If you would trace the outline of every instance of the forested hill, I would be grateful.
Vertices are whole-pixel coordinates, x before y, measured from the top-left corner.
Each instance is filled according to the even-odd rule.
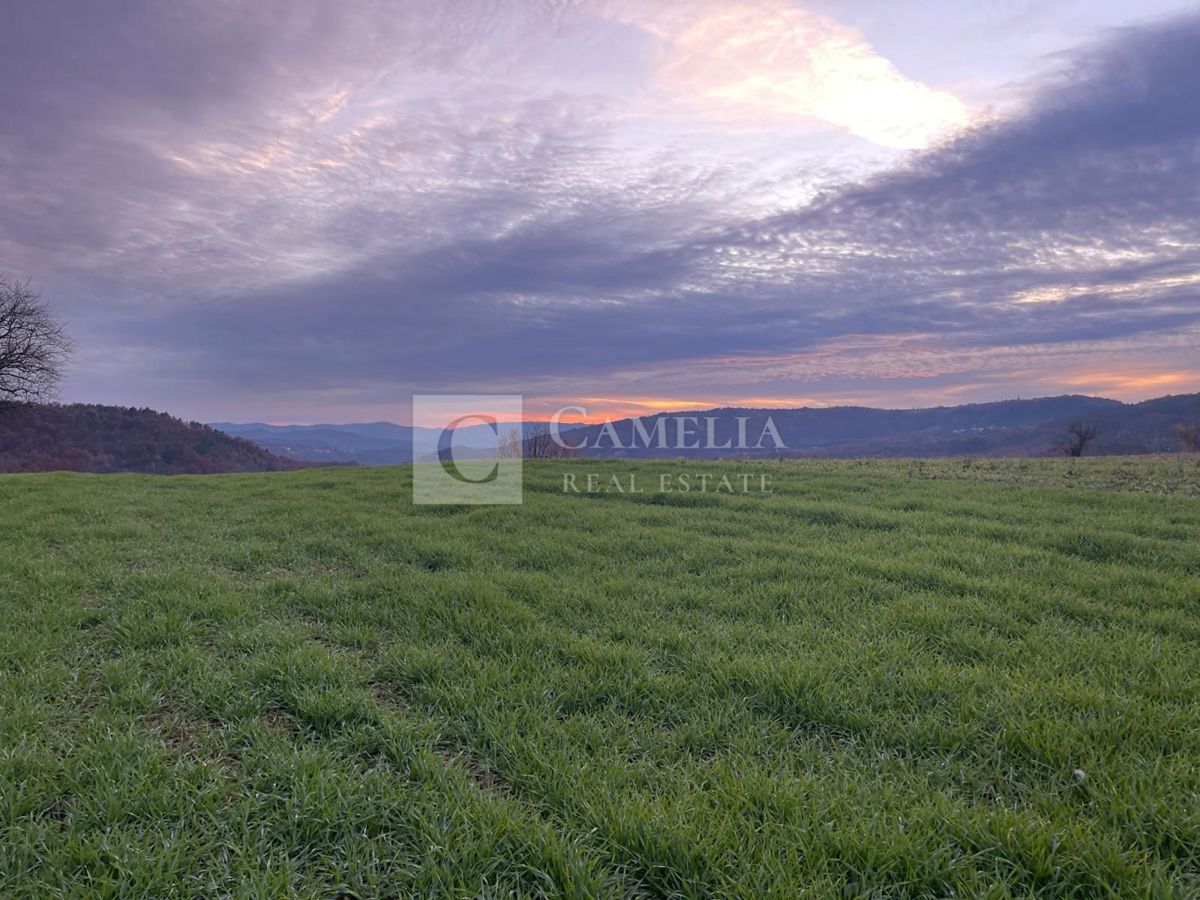
[[[685,455],[691,457],[742,455],[813,457],[928,457],[974,455],[1005,456],[1042,456],[1058,454],[1072,422],[1094,423],[1097,435],[1087,448],[1088,455],[1170,452],[1186,449],[1177,433],[1181,426],[1200,427],[1200,393],[1162,397],[1137,403],[1078,395],[906,410],[847,407],[781,409],[731,408],[643,417],[642,430],[654,435],[658,419],[667,418],[669,438],[682,415],[695,417],[695,434],[705,435],[705,419],[713,419],[714,444],[739,444],[738,420],[745,419],[749,450],[659,448],[639,437],[632,419],[617,421],[608,435],[602,425],[585,426],[565,433],[568,444],[587,447],[587,455],[641,457]],[[755,449],[768,418],[775,425],[782,440],[782,448],[768,437]]]
[[[0,407],[0,472],[34,472],[64,470],[87,472],[139,472],[155,474],[197,474],[274,471],[301,468],[304,464],[274,454],[246,440],[236,438],[202,424],[185,422],[170,415],[147,409],[78,404]]]

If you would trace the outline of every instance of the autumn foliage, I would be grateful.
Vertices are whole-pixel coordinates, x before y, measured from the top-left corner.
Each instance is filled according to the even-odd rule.
[[[0,409],[0,472],[37,472],[63,470],[87,472],[139,472],[157,474],[197,474],[272,471],[302,468],[302,464],[271,453],[246,440],[232,437],[200,423],[188,422],[148,409],[76,404],[72,405],[26,405]]]

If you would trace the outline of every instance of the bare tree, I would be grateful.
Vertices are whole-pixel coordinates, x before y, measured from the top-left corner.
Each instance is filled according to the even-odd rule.
[[[1087,446],[1098,435],[1098,428],[1094,422],[1082,420],[1077,420],[1069,425],[1067,431],[1067,439],[1060,446],[1065,455],[1074,458],[1082,456]]]
[[[1175,432],[1182,444],[1185,451],[1200,452],[1200,422],[1190,424],[1186,424],[1182,423],[1176,426]]]
[[[70,340],[39,295],[28,285],[0,274],[0,405],[46,401],[52,397],[61,378],[64,364],[71,348]]]
[[[496,454],[497,458],[504,459],[520,458],[522,455],[522,441],[520,428],[514,427],[508,430],[499,440]]]
[[[543,459],[562,458],[577,455],[576,451],[564,446],[555,440],[548,423],[534,423],[526,429],[523,444],[523,456],[528,459]]]

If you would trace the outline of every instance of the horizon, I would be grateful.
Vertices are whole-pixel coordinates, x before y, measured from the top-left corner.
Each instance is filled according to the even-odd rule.
[[[1094,395],[1129,402],[1200,390],[1200,153],[1199,13],[1183,0],[978,5],[816,0],[541,0],[285,5],[68,1],[65,9],[24,4],[6,23],[13,49],[0,60],[0,191],[0,272],[33,281],[77,344],[61,400],[152,407],[195,421],[318,423],[401,420],[413,394],[521,393],[534,413],[578,402],[610,418],[714,408],[929,408],[1029,396]]]
[[[732,410],[752,410],[758,412],[793,412],[803,410],[867,409],[888,412],[920,411],[924,410],[1076,398],[1108,401],[1129,406],[1151,401],[1200,393],[1196,391],[1164,394],[1129,401],[1098,395],[1077,393],[1027,397],[1011,397],[999,400],[974,401],[966,403],[929,406],[906,406],[879,407],[848,404],[813,406],[749,406],[727,405],[661,410],[621,416],[593,415],[583,418],[563,416],[560,421],[566,426],[589,426],[631,418],[651,418],[657,416],[673,416],[696,415]],[[390,425],[440,431],[440,424],[426,425],[415,424],[410,421],[383,420],[338,422],[325,420],[312,422],[274,421],[259,418],[241,421],[227,420],[214,420],[203,423],[215,428],[221,425],[235,425],[243,427],[257,425],[277,428],[288,427],[316,428],[323,427],[333,428],[369,425]],[[552,418],[527,418],[522,419],[522,424],[549,424]],[[499,425],[510,425],[514,422],[500,421]],[[490,411],[480,408],[481,413],[486,414]]]

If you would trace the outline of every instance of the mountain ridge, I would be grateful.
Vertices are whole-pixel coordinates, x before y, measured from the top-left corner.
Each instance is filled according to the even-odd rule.
[[[703,458],[739,455],[801,457],[855,456],[1054,455],[1072,420],[1095,421],[1099,433],[1086,452],[1100,454],[1166,452],[1182,449],[1173,431],[1177,425],[1200,422],[1200,393],[1172,395],[1134,402],[1077,394],[905,409],[888,409],[860,406],[814,407],[716,407],[708,410],[668,412],[638,417],[648,430],[657,419],[716,417],[715,442],[722,443],[734,436],[738,416],[748,419],[747,430],[756,436],[767,418],[775,420],[785,446],[752,449],[745,451],[594,447],[605,425],[562,426],[563,438],[573,445],[586,439],[590,446],[584,455],[625,457],[684,456]],[[427,458],[445,443],[433,429],[377,422],[292,426],[257,423],[215,423],[270,450],[300,459],[355,461],[361,464],[394,464]],[[483,425],[459,431],[458,442],[474,450],[486,443]],[[624,445],[632,443],[634,416],[611,423]],[[384,427],[393,429],[395,440],[375,437]]]

